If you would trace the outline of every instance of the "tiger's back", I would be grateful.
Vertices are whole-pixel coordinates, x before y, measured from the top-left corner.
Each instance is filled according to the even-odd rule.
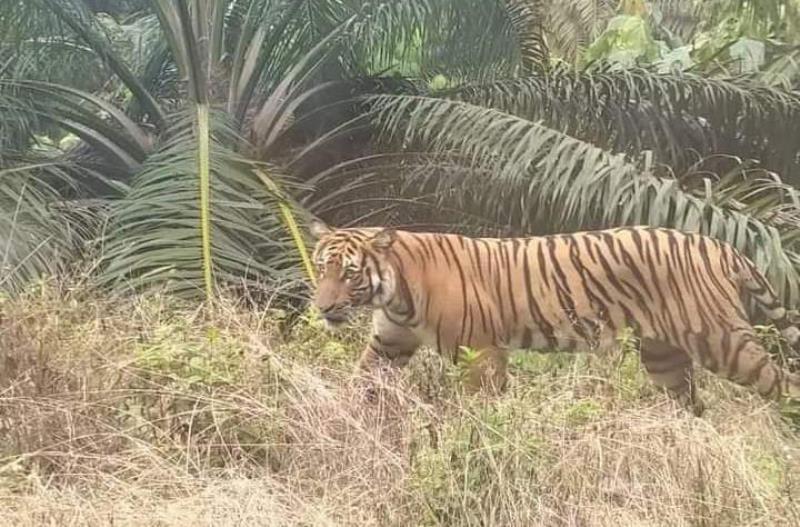
[[[636,227],[519,239],[479,239],[449,234],[394,232],[386,250],[372,251],[367,240],[378,230],[338,231],[362,234],[361,252],[374,262],[378,278],[392,294],[377,302],[373,337],[361,362],[383,357],[406,360],[419,345],[428,345],[456,358],[462,346],[493,352],[500,358],[500,377],[504,377],[505,350],[511,348],[565,349],[596,348],[613,343],[620,329],[632,326],[642,339],[642,361],[656,383],[693,402],[692,364],[696,362],[732,380],[753,385],[766,397],[799,392],[797,378],[776,366],[758,342],[740,297],[748,291],[782,330],[792,345],[797,344],[800,332],[790,325],[768,282],[747,259],[729,245],[701,235],[665,229]]]

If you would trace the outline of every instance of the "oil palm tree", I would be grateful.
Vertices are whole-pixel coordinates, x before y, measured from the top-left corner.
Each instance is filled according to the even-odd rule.
[[[409,65],[438,72],[457,71],[480,79],[487,68],[511,64],[518,54],[513,27],[501,2],[459,1],[378,2],[347,0],[157,0],[128,2],[116,19],[86,0],[1,0],[0,33],[6,35],[0,47],[0,117],[5,125],[0,133],[0,222],[4,227],[0,247],[5,247],[3,287],[18,287],[31,277],[58,270],[92,239],[103,247],[98,276],[102,284],[122,288],[164,284],[174,293],[211,295],[215,285],[290,280],[297,275],[297,231],[286,226],[291,221],[291,183],[281,166],[287,152],[299,147],[289,136],[332,113],[313,107],[326,104],[326,89],[350,94],[362,80],[387,71],[398,73]],[[478,42],[488,19],[498,30],[489,44],[475,45],[476,58],[466,68],[460,63],[465,49],[452,45],[457,37]],[[467,15],[482,13],[480,21]]]

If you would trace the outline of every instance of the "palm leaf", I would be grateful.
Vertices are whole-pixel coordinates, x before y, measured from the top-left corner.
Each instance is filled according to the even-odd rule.
[[[78,260],[89,242],[96,234],[97,222],[100,218],[96,210],[81,208],[77,199],[82,195],[82,187],[76,174],[81,174],[84,181],[93,177],[66,159],[47,157],[22,163],[7,159],[4,168],[0,168],[0,292],[15,293],[22,291],[28,283],[35,280],[58,275]],[[65,194],[73,195],[73,199],[65,199]]]
[[[798,180],[800,173],[795,145],[791,138],[800,134],[800,98],[797,94],[770,87],[747,78],[711,79],[688,73],[657,73],[642,69],[576,72],[565,68],[555,68],[547,73],[477,85],[468,85],[449,92],[452,97],[509,112],[533,120],[542,119],[550,126],[613,151],[635,154],[644,150],[654,150],[658,160],[676,167],[687,167],[691,160],[688,156],[692,150],[707,156],[719,151],[736,152],[745,156],[760,159],[765,166],[782,174],[790,181]]]
[[[473,177],[439,178],[436,183],[440,195],[473,194],[472,201],[485,211],[499,211],[524,231],[541,230],[545,225],[559,232],[598,226],[645,224],[705,232],[731,243],[752,257],[767,273],[792,305],[798,303],[798,269],[794,266],[797,256],[796,236],[783,238],[788,226],[774,218],[748,209],[741,197],[715,201],[716,192],[713,183],[708,191],[684,188],[677,179],[657,176],[649,166],[636,166],[621,155],[616,155],[543,125],[509,114],[461,102],[413,96],[379,96],[371,99],[377,121],[390,138],[397,138],[407,144],[422,144],[436,152],[456,152],[478,169]],[[797,211],[799,202],[795,189],[774,181],[780,188],[775,198],[788,210]],[[492,174],[491,185],[485,177]]]
[[[197,296],[205,290],[205,273],[202,255],[203,235],[199,227],[202,207],[198,199],[200,183],[197,176],[196,140],[193,115],[172,116],[177,123],[169,132],[171,137],[159,151],[150,156],[133,182],[129,194],[112,208],[113,221],[105,254],[101,283],[121,290],[166,285],[167,289],[177,294]],[[210,175],[209,182],[210,242],[211,259],[216,285],[257,286],[265,280],[297,279],[293,265],[297,262],[292,243],[279,219],[280,212],[274,197],[254,173],[256,166],[225,146],[238,142],[223,115],[212,112],[210,116]],[[279,189],[286,184],[273,173]]]
[[[36,122],[54,124],[67,131],[73,133],[105,154],[109,160],[121,164],[129,170],[134,170],[147,154],[151,140],[141,127],[114,106],[91,94],[60,85],[31,81],[0,80],[0,116],[10,119],[16,117],[29,124],[17,123],[17,127],[29,127],[32,117]]]
[[[523,21],[519,11],[511,12],[504,0],[417,0],[405,2],[388,2],[353,0],[338,2],[320,0],[312,4],[323,4],[319,12],[327,14],[316,19],[318,34],[326,34],[349,19],[353,19],[348,38],[349,50],[344,56],[350,71],[372,76],[387,71],[403,72],[430,78],[442,74],[451,77],[489,78],[514,71],[522,62],[521,42],[529,43],[533,35],[528,27],[521,34]],[[524,19],[524,24],[532,21],[529,17]]]

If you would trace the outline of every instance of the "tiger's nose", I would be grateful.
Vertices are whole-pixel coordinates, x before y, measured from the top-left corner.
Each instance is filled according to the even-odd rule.
[[[327,323],[329,327],[335,327],[340,325],[347,320],[347,315],[340,309],[342,305],[335,303],[330,303],[323,305],[317,305],[319,312],[319,316]]]
[[[327,298],[321,295],[317,295],[314,300],[314,305],[322,315],[323,314],[331,312],[335,310],[337,306],[336,300],[332,298]]]
[[[323,316],[332,312],[335,311],[336,305],[335,303],[324,304],[316,303],[316,306],[319,311]]]

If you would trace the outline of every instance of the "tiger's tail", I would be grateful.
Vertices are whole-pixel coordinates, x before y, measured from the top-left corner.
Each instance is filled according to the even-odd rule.
[[[791,319],[788,312],[776,294],[773,288],[764,275],[750,260],[738,254],[741,282],[745,289],[754,300],[765,315],[775,326],[789,345],[796,357],[800,357],[800,329]]]

